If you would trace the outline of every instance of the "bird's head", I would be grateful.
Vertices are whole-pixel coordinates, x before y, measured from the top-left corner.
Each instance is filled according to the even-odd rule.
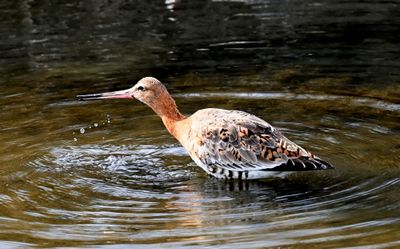
[[[140,80],[131,88],[124,90],[110,92],[90,94],[78,95],[77,94],[76,98],[81,101],[97,100],[102,99],[132,99],[134,98],[150,106],[158,99],[164,94],[168,93],[168,92],[164,85],[160,81],[155,78],[151,77],[145,77]]]
[[[124,90],[117,91],[111,92],[90,94],[78,95],[76,97],[78,100],[85,101],[103,99],[136,99],[144,103],[149,106],[158,114],[162,116],[166,113],[176,109],[175,101],[171,97],[168,92],[166,88],[160,81],[155,78],[151,77],[145,77],[140,80],[131,88]]]
[[[138,81],[132,88],[128,90],[131,94],[131,96],[144,103],[151,107],[152,107],[163,98],[166,96],[164,95],[169,95],[169,94],[166,88],[160,81],[155,78],[151,77],[145,77]]]

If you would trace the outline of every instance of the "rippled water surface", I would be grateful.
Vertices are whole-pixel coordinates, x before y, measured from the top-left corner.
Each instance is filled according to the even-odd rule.
[[[0,248],[59,247],[121,248],[181,248],[400,248],[400,36],[400,7],[397,1],[226,1],[77,1],[46,3],[42,1],[0,1],[0,203]],[[241,182],[226,182],[208,177],[191,160],[184,149],[168,133],[157,116],[147,107],[136,101],[123,100],[88,102],[75,101],[76,94],[125,89],[147,74],[161,79],[173,94],[182,112],[186,114],[208,107],[244,110],[260,117],[282,130],[287,137],[335,165],[334,171],[299,173],[286,178]]]

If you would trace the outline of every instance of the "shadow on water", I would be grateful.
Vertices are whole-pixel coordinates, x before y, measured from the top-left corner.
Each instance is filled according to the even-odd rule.
[[[57,2],[0,0],[0,131],[0,247],[15,248],[38,247],[74,247],[119,248],[132,245],[141,248],[168,247],[271,248],[399,248],[400,133],[399,118],[400,103],[399,4],[395,1],[372,2],[364,1],[330,1],[326,3],[311,1],[83,1]],[[335,165],[334,171],[293,174],[287,178],[242,182],[227,182],[209,178],[196,166],[148,108],[136,102],[122,101],[79,103],[73,98],[76,94],[124,89],[140,78],[149,75],[159,77],[172,92],[183,112],[189,114],[201,108],[212,107],[243,110],[261,117],[280,129],[292,140]]]

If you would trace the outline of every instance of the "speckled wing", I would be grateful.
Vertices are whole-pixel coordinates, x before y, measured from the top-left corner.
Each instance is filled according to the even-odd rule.
[[[263,120],[245,112],[220,110],[216,113],[215,108],[212,112],[213,117],[209,117],[210,122],[204,121],[200,132],[196,134],[197,145],[195,151],[197,157],[211,172],[215,166],[232,171],[294,171],[313,170],[333,168],[330,164],[325,162],[308,152],[285,137],[279,131]]]

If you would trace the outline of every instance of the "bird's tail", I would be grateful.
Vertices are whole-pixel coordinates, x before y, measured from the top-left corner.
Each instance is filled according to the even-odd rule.
[[[307,157],[289,158],[288,161],[276,167],[269,169],[266,170],[270,171],[302,171],[317,170],[321,170],[334,169],[334,166],[327,162],[315,156],[313,157]]]

